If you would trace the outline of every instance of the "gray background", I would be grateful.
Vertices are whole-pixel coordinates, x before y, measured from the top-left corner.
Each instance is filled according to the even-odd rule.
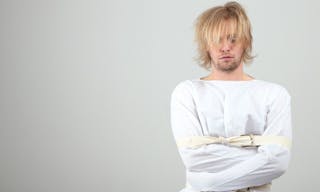
[[[122,192],[126,191],[139,192],[147,191],[160,192],[178,191],[184,186],[185,178],[184,169],[173,139],[169,122],[169,102],[171,91],[179,81],[207,75],[207,71],[197,66],[193,59],[196,53],[193,38],[193,22],[197,15],[211,6],[222,4],[226,1],[192,1],[178,0],[172,1],[138,0],[134,1],[34,0],[0,0],[0,184],[0,192],[66,192],[103,191]],[[317,149],[319,131],[318,127],[319,101],[320,93],[318,87],[320,66],[318,48],[320,37],[318,1],[267,0],[259,1],[241,1],[246,9],[253,25],[254,51],[258,56],[250,67],[246,67],[245,71],[256,78],[283,84],[291,94],[294,136],[292,161],[286,174],[273,182],[273,192],[293,191],[314,191],[317,184],[319,153]]]

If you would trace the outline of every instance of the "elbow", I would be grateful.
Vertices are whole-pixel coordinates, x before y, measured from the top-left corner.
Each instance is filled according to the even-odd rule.
[[[206,166],[206,163],[204,163],[207,159],[207,155],[206,155],[199,150],[180,149],[179,152],[184,165],[185,169],[189,171],[193,171],[197,172],[205,170]]]
[[[288,152],[285,154],[284,154],[281,156],[277,158],[277,163],[278,161],[277,165],[278,164],[277,168],[276,172],[277,171],[279,175],[282,175],[288,170],[290,162],[291,156],[290,158],[290,153]]]
[[[200,166],[195,162],[193,162],[189,160],[185,160],[184,162],[184,166],[187,171],[194,171],[198,172],[196,171],[201,171],[200,167],[199,169]]]
[[[282,175],[288,170],[290,162],[291,156],[290,151],[288,150],[283,150],[282,152],[277,154],[273,156],[273,159],[275,163],[274,170],[274,174],[275,172],[276,177],[280,177]]]
[[[278,166],[277,168],[276,166],[272,174],[273,175],[273,179],[275,179],[281,176],[285,173],[287,169],[286,168],[282,166]]]
[[[279,177],[285,173],[288,169],[291,157],[291,153],[290,150],[287,149],[277,145],[271,145],[267,146],[262,146],[259,150],[264,153],[265,153],[269,162],[269,167],[272,172],[273,177],[275,178]]]

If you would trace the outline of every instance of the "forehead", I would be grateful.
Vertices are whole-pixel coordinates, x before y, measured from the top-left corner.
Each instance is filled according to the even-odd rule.
[[[219,21],[213,26],[212,33],[213,31],[213,36],[218,37],[229,35],[234,35],[239,33],[238,23],[237,23],[235,19],[223,19]]]

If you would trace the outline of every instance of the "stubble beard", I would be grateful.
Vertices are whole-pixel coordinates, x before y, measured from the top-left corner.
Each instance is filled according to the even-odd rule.
[[[220,71],[227,72],[231,72],[235,70],[239,67],[241,61],[220,61],[216,62],[212,61],[212,64],[215,69]]]

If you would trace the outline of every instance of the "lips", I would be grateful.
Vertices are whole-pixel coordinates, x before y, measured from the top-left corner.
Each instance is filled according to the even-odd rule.
[[[229,59],[234,58],[230,55],[227,55],[219,57],[219,59]]]
[[[219,57],[219,59],[227,59],[234,58],[230,55],[226,55]]]

